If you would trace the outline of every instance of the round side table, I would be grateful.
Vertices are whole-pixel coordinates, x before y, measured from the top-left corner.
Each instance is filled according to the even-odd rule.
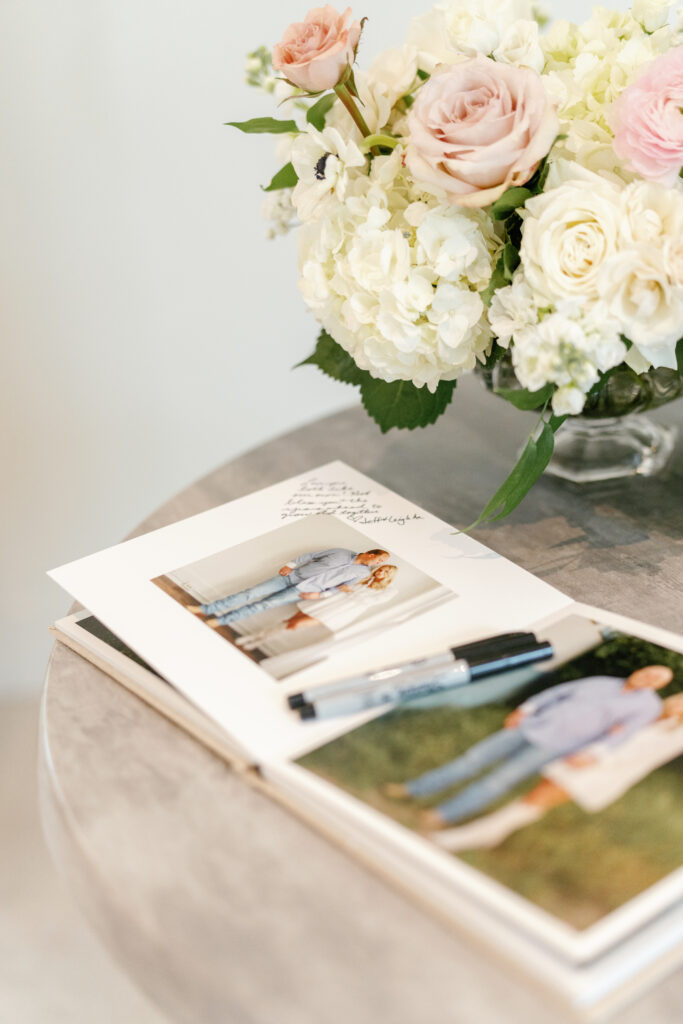
[[[229,766],[87,662],[56,643],[48,669],[41,720],[41,796],[44,824],[53,855],[79,903],[113,956],[172,1021],[187,1024],[371,1024],[388,1019],[394,1024],[523,1022],[537,1024],[572,1020],[531,984],[440,923],[236,775]],[[680,631],[683,620],[683,442],[679,446],[662,476],[578,488],[547,477],[509,519],[474,536],[579,600]],[[275,440],[218,469],[159,509],[137,532],[153,529],[339,457],[450,522],[470,523],[503,478],[526,429],[518,414],[469,379],[458,390],[450,412],[431,430],[382,436],[359,408],[335,415]],[[683,973],[678,972],[619,1015],[620,1024],[675,1024],[683,1001]],[[683,423],[681,403],[658,413],[662,422]]]

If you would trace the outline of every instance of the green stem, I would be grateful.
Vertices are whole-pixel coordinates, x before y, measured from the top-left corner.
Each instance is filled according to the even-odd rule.
[[[372,149],[379,146],[392,149],[392,150],[399,144],[401,140],[392,136],[379,133],[367,136],[362,144],[362,149]]]
[[[352,95],[345,84],[340,83],[335,86],[335,91],[337,95],[346,108],[364,138],[367,138],[371,133],[359,109],[358,108]]]

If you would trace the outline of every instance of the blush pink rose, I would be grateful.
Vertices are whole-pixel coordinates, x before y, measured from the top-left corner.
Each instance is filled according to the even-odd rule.
[[[341,15],[331,5],[310,10],[302,23],[293,23],[287,28],[281,41],[273,48],[273,68],[281,72],[289,82],[308,92],[315,93],[334,88],[340,80],[347,66],[353,62],[361,33],[361,25],[356,21],[346,27],[345,23],[351,14],[350,7]]]
[[[675,185],[683,164],[683,47],[677,47],[653,61],[639,78],[622,92],[612,106],[609,121],[614,133],[613,147],[618,157],[644,178],[669,186]]]
[[[406,151],[406,163],[417,183],[445,193],[451,202],[466,207],[484,207],[495,201],[509,187],[523,184],[531,178],[540,161],[548,152],[558,134],[558,120],[538,74],[533,70],[497,62],[483,55],[448,66],[439,66],[431,77],[420,89],[409,113],[409,140]]]

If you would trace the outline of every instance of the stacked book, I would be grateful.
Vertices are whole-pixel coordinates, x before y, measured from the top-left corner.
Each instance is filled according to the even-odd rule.
[[[409,895],[586,1015],[612,1011],[683,959],[683,637],[576,602],[486,547],[342,463],[336,462],[52,571],[51,576],[87,608],[52,627],[57,638],[96,664],[330,836],[389,878]]]

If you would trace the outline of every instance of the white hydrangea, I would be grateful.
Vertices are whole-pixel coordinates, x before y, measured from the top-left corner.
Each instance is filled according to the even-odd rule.
[[[507,347],[514,336],[525,328],[537,323],[539,318],[539,312],[536,296],[525,280],[523,273],[515,274],[514,283],[495,292],[489,308],[489,323],[500,344]]]
[[[292,202],[292,189],[280,189],[273,192],[267,193],[263,201],[261,209],[261,215],[268,225],[267,236],[271,239],[288,233],[297,223],[296,211]]]
[[[429,11],[413,20],[408,33],[408,43],[417,50],[419,67],[430,74],[439,63],[452,64],[465,57],[480,53],[489,56],[502,45],[506,34],[521,23],[534,23],[534,7],[530,0],[482,0],[475,6],[468,0],[452,0],[437,5]],[[505,45],[508,53],[515,47],[526,57],[534,50],[527,37],[526,42],[512,42],[512,36],[508,36],[508,41]]]
[[[403,151],[399,145],[390,156],[374,157],[369,175],[364,169],[348,168],[344,201],[334,193],[325,217],[305,222],[299,234],[300,289],[307,305],[332,337],[351,354],[360,367],[387,381],[406,380],[434,391],[441,380],[451,380],[474,367],[489,349],[491,337],[479,291],[485,287],[491,275],[499,243],[488,218],[483,213],[466,211],[417,193],[403,165]]]
[[[520,20],[506,28],[503,32],[499,44],[491,53],[495,60],[531,69],[540,74],[544,70],[545,56],[539,40],[539,27],[537,22],[533,20]]]
[[[589,20],[579,26],[566,21],[557,21],[540,39],[545,54],[544,85],[557,105],[562,132],[566,137],[557,144],[555,153],[566,156],[597,172],[607,170],[619,173],[627,181],[634,177],[619,161],[612,148],[612,136],[607,119],[610,106],[624,88],[637,78],[645,64],[676,44],[675,34],[665,22],[654,31],[646,27],[659,17],[637,10],[622,12],[596,7]],[[647,5],[662,6],[655,0],[643,0],[643,11]]]
[[[643,181],[616,158],[608,117],[611,104],[651,60],[683,41],[682,29],[669,28],[667,0],[635,0],[631,12],[597,9],[582,26],[561,22],[539,37],[536,5],[530,0],[446,0],[413,21],[405,46],[384,52],[366,71],[355,71],[359,108],[371,132],[392,135],[397,143],[391,155],[369,155],[357,126],[339,99],[332,104],[321,132],[308,123],[300,133],[280,136],[277,145],[281,163],[292,162],[299,180],[294,188],[268,194],[263,205],[271,236],[288,231],[298,221],[300,289],[309,309],[332,337],[350,353],[359,367],[386,381],[406,380],[435,391],[440,381],[455,379],[487,355],[494,337],[509,350],[520,383],[531,390],[554,384],[553,411],[559,415],[581,413],[586,394],[605,372],[624,361],[639,374],[651,366],[676,367],[675,345],[683,333],[683,182],[672,188]],[[544,193],[528,199],[522,211],[521,263],[509,285],[496,291],[487,310],[482,299],[500,252],[503,229],[487,211],[469,210],[420,191],[404,165],[410,98],[422,81],[418,70],[432,73],[439,63],[455,63],[478,53],[538,72],[559,113],[562,137],[553,148]],[[303,101],[297,91],[277,87],[288,108]]]
[[[610,317],[606,308],[598,302],[587,310],[578,302],[560,302],[555,311],[544,316],[538,323],[523,328],[515,333],[512,357],[516,375],[523,387],[535,392],[550,382],[557,386],[552,401],[553,412],[558,415],[578,414],[584,406],[586,394],[599,379],[599,375],[622,362],[626,353],[626,347],[620,337],[618,323]]]
[[[673,4],[671,0],[633,0],[632,7],[632,12],[633,16],[643,27],[648,32],[653,32],[665,26],[669,20],[670,15]]]

